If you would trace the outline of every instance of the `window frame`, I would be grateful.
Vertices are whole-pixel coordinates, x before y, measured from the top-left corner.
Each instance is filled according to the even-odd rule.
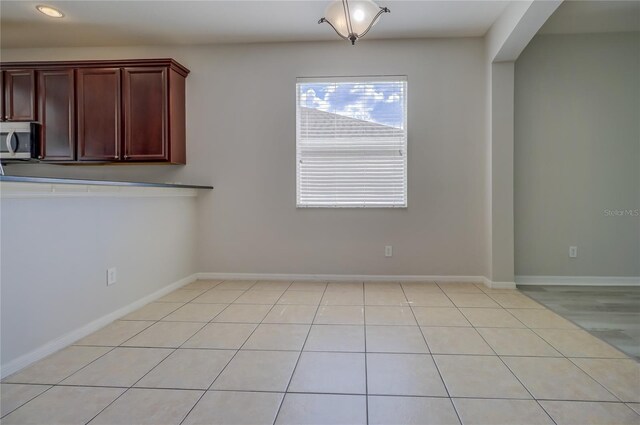
[[[381,209],[385,210],[392,209],[408,209],[408,173],[409,163],[408,158],[409,154],[408,109],[408,86],[409,80],[407,75],[393,74],[389,75],[334,76],[320,77],[296,77],[295,92],[295,159],[296,163],[295,180],[296,188],[295,199],[296,209]],[[403,188],[403,195],[404,203],[401,205],[368,205],[365,203],[362,205],[309,205],[300,202],[300,167],[299,144],[300,124],[299,85],[302,83],[333,83],[360,83],[391,82],[396,83],[401,81],[404,85],[404,95],[402,108],[404,112],[403,117],[404,143],[404,148],[403,155],[404,159],[403,174],[404,183]]]

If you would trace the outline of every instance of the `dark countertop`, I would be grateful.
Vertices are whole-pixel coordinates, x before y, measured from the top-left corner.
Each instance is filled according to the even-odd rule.
[[[0,176],[0,182],[12,182],[33,183],[56,184],[85,185],[112,186],[142,187],[161,188],[173,188],[196,189],[204,189],[209,190],[213,189],[213,186],[177,184],[165,183],[135,182],[96,180],[62,178],[36,177],[26,176]]]

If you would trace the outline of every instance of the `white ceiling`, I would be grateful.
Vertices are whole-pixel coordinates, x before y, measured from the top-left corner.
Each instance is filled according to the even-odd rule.
[[[612,1],[587,1],[565,0],[538,32],[543,34],[621,32],[640,31],[640,1],[636,0]]]
[[[0,46],[4,48],[23,47],[162,45],[211,44],[215,43],[332,40],[338,39],[329,26],[316,24],[330,0],[264,1],[144,1],[15,1],[1,0],[0,5]],[[392,12],[382,17],[366,38],[374,39],[483,36],[509,2],[504,0],[493,1],[483,0],[414,1],[378,0],[379,6],[388,6]],[[66,16],[62,19],[48,18],[35,10],[36,4],[47,4],[60,9]]]

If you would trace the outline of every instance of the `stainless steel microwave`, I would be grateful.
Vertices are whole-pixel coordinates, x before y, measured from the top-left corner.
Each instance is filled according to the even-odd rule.
[[[39,154],[39,145],[38,141],[39,131],[39,124],[32,122],[0,122],[0,159],[5,160],[25,160],[37,158]]]

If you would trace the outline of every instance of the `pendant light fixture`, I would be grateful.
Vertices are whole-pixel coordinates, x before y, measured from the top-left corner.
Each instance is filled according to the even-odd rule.
[[[321,18],[318,23],[328,23],[342,39],[350,40],[353,46],[357,39],[364,37],[375,23],[376,24],[381,14],[391,12],[387,7],[379,7],[373,0],[334,0],[328,6],[325,11],[325,17]]]
[[[57,9],[50,6],[44,5],[37,5],[36,8],[37,10],[47,16],[54,18],[63,18],[64,14],[60,11]]]

